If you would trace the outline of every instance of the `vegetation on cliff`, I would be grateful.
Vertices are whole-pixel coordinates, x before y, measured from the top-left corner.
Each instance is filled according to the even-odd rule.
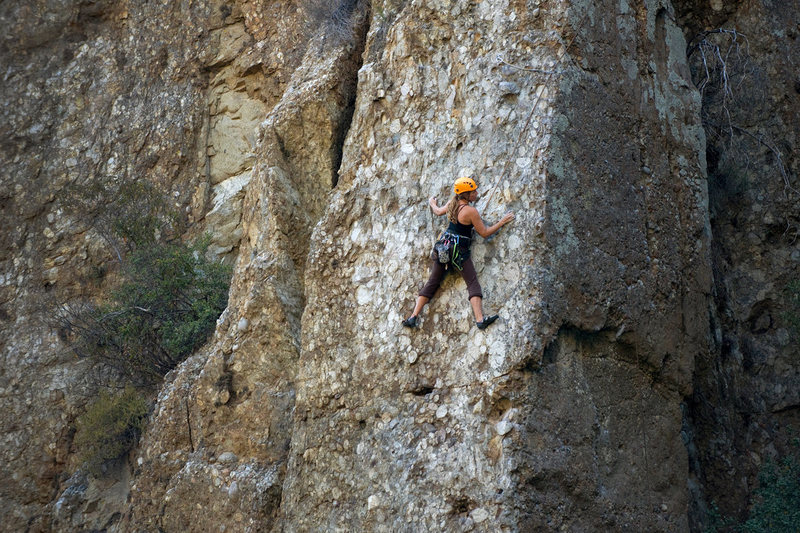
[[[112,292],[109,299],[97,305],[85,305],[79,309],[71,308],[70,316],[64,316],[73,335],[72,348],[80,357],[89,357],[118,371],[128,381],[137,385],[148,386],[157,384],[165,374],[205,342],[214,327],[216,319],[226,306],[229,277],[229,269],[222,264],[205,259],[203,254],[207,241],[203,240],[189,245],[178,243],[155,243],[150,246],[138,248],[125,259],[121,269],[123,280]]]
[[[74,441],[79,458],[98,476],[104,463],[122,457],[136,445],[142,432],[149,407],[149,395],[165,375],[205,342],[214,329],[217,318],[226,306],[231,274],[230,266],[206,258],[209,236],[187,242],[181,240],[177,217],[162,194],[149,184],[142,182],[116,184],[105,182],[86,188],[69,190],[75,214],[108,244],[117,263],[111,289],[101,299],[76,301],[59,305],[56,320],[63,338],[77,356],[91,360],[101,369],[100,375],[112,375],[111,382],[102,385],[124,390],[120,393],[104,391],[76,421],[77,430]],[[98,278],[106,277],[107,269],[97,270]]]
[[[759,486],[753,493],[753,506],[750,511],[748,519],[738,525],[734,519],[722,517],[717,508],[712,506],[709,526],[705,533],[730,532],[755,533],[785,533],[800,531],[800,457],[797,453],[798,448],[796,440],[794,453],[789,454],[777,461],[771,461],[766,463],[759,474]]]
[[[104,463],[122,456],[135,446],[143,430],[146,416],[149,410],[148,401],[132,387],[126,387],[121,394],[114,396],[107,392],[102,392],[99,397],[77,420],[77,431],[73,442],[82,461],[86,463],[90,471],[98,475]]]
[[[73,192],[84,216],[91,217],[92,226],[111,246],[119,263],[119,281],[106,298],[98,302],[83,302],[60,306],[59,324],[73,351],[80,357],[86,357],[116,370],[126,383],[147,387],[156,385],[164,375],[205,342],[213,329],[217,318],[226,306],[231,267],[206,258],[207,237],[190,242],[181,242],[175,229],[177,218],[154,188],[140,181],[111,188],[106,184],[79,192]]]
[[[759,487],[754,494],[756,503],[751,511],[749,519],[744,524],[744,531],[755,533],[795,532],[800,530],[800,457],[792,453],[777,462],[766,463],[759,476]]]

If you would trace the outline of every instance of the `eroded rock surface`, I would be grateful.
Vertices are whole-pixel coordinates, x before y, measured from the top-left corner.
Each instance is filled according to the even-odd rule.
[[[800,368],[798,364],[798,333],[787,315],[796,314],[789,285],[800,277],[800,247],[798,133],[796,125],[800,119],[800,92],[796,62],[800,54],[800,3],[795,2],[699,2],[689,6],[676,1],[691,47],[696,83],[704,87],[704,121],[707,129],[714,277],[713,350],[697,361],[694,392],[690,406],[690,432],[694,434],[691,484],[697,492],[696,528],[703,527],[704,503],[716,503],[723,514],[744,519],[763,462],[797,451],[791,441],[800,429]],[[717,46],[724,58],[728,87],[716,83],[720,65],[711,55]]]
[[[215,341],[202,353],[181,365],[159,397],[158,408],[142,444],[130,501],[121,529],[155,529],[205,531],[220,524],[238,530],[262,531],[270,528],[278,511],[292,429],[296,373],[305,296],[305,273],[311,229],[325,210],[341,158],[341,145],[350,120],[368,13],[367,5],[352,3],[338,25],[322,24],[277,102],[256,130],[257,146],[251,178],[243,185],[241,241],[228,308],[219,321]],[[195,506],[204,511],[198,519]]]
[[[5,528],[40,530],[52,527],[103,528],[119,514],[119,506],[105,514],[106,504],[83,501],[74,509],[101,509],[95,516],[69,516],[69,508],[60,508],[52,525],[53,505],[62,493],[104,496],[70,474],[78,467],[71,445],[75,418],[96,393],[97,377],[63,345],[49,323],[56,303],[103,294],[114,271],[114,253],[85,216],[68,203],[67,186],[83,188],[98,180],[148,180],[161,189],[184,215],[193,235],[208,230],[214,234],[213,248],[219,255],[235,253],[241,237],[242,189],[254,164],[255,126],[278,99],[303,54],[308,28],[298,6],[279,3],[167,2],[148,3],[64,1],[3,4],[0,13],[5,29],[2,44],[2,165],[0,255],[0,336],[3,356],[1,393],[6,408],[2,417],[2,475],[7,481],[0,490]]]
[[[692,359],[706,348],[706,321],[710,286],[702,130],[699,123],[699,101],[684,58],[685,40],[671,21],[670,6],[653,1],[636,10],[625,4],[621,14],[607,5],[542,3],[535,9],[520,4],[410,3],[376,10],[359,79],[359,94],[340,179],[329,209],[311,237],[292,447],[281,509],[282,530],[492,530],[603,529],[686,530],[688,497],[683,481],[688,459],[680,437],[682,395],[691,390]],[[498,311],[503,321],[484,332],[474,328],[462,281],[448,282],[423,314],[420,331],[403,330],[399,324],[427,272],[426,250],[443,221],[433,220],[425,200],[432,193],[444,201],[452,182],[459,174],[475,174],[491,203],[484,208],[489,220],[510,208],[517,212],[516,221],[491,241],[478,240],[473,249],[488,308]]]
[[[3,4],[2,85],[0,224],[0,314],[2,426],[0,509],[10,530],[464,531],[611,530],[684,531],[703,527],[704,502],[716,499],[726,509],[743,509],[761,460],[785,450],[785,428],[797,426],[796,344],[784,321],[786,284],[797,277],[796,76],[797,1],[785,12],[762,2],[574,1],[361,0],[286,2],[93,2],[75,1]],[[46,324],[46,302],[101,295],[113,277],[113,253],[87,221],[70,211],[63,189],[107,178],[150,180],[171,196],[185,217],[188,237],[210,231],[212,254],[235,265],[229,303],[210,342],[165,379],[140,447],[99,480],[80,471],[72,444],[74,419],[95,392],[95,378]],[[698,31],[728,24],[747,36],[753,65],[736,90],[767,96],[737,109],[732,122],[755,139],[745,192],[707,197],[706,178],[720,173],[725,140],[716,136],[686,57]],[[426,198],[447,201],[454,178],[475,175],[483,195],[478,207],[490,223],[512,209],[517,219],[490,240],[478,238],[472,247],[487,310],[502,318],[485,332],[475,328],[462,280],[448,278],[413,332],[399,326],[428,272],[428,249],[446,221],[432,217]]]

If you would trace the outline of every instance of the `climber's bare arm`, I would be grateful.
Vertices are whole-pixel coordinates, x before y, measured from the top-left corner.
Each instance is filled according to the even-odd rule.
[[[514,214],[511,212],[506,213],[498,222],[493,225],[487,227],[482,220],[477,210],[471,206],[466,206],[462,209],[463,217],[460,213],[459,218],[466,218],[473,225],[476,232],[482,237],[486,238],[494,234],[503,226],[514,219]]]
[[[446,213],[450,203],[449,200],[444,206],[440,207],[438,205],[435,197],[431,197],[429,200],[429,204],[431,208],[435,215],[440,216]]]

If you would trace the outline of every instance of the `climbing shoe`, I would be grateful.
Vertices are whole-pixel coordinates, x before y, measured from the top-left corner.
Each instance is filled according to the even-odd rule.
[[[402,325],[406,327],[413,328],[417,327],[418,322],[417,318],[417,316],[413,316],[413,315],[402,321]]]
[[[487,316],[480,322],[476,322],[477,327],[482,330],[485,329],[499,318],[499,316],[497,315],[490,315],[492,316]]]

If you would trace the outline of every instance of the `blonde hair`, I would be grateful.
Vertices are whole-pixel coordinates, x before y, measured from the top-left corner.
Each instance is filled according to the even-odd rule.
[[[458,223],[457,217],[459,205],[459,200],[463,200],[468,202],[468,199],[472,191],[468,191],[454,196],[450,200],[447,212],[447,217],[451,222]]]

